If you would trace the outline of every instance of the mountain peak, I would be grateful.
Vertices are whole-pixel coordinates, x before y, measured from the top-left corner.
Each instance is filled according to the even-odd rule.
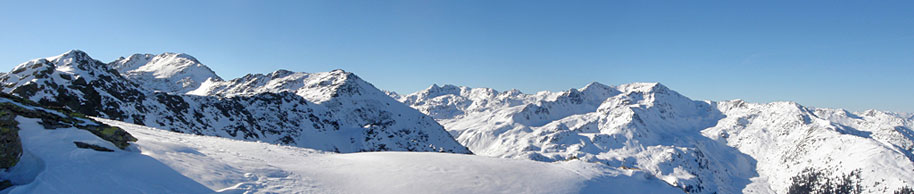
[[[335,69],[329,72],[334,73],[344,73],[342,74],[349,73],[342,69]]]
[[[92,58],[86,53],[80,50],[75,50],[70,50],[59,55],[50,57],[34,59],[16,66],[9,74],[19,74],[25,72],[25,74],[30,74],[40,68],[38,67],[53,68],[44,70],[50,71],[55,68],[58,68],[53,66],[68,66],[65,71],[68,73],[78,73],[78,71],[88,71],[93,70],[108,71],[104,66],[104,64]]]
[[[295,72],[284,69],[279,69],[269,74],[269,77],[274,78],[282,77],[286,76],[297,73]]]
[[[618,90],[625,93],[633,92],[652,93],[667,93],[672,91],[669,88],[662,84],[657,82],[637,82],[635,83],[625,84],[617,86]]]
[[[590,88],[608,88],[610,87],[606,85],[595,81],[593,82],[591,82],[584,86],[581,90],[586,90]]]
[[[73,49],[56,56],[47,58],[46,59],[50,61],[56,61],[69,59],[80,60],[87,59],[91,59],[87,53],[83,51],[75,49]]]
[[[87,53],[81,50],[76,49],[72,49],[60,55],[65,56],[86,56],[87,54]]]
[[[445,84],[440,86],[437,84],[433,84],[422,92],[424,93],[426,98],[433,98],[438,96],[449,95],[447,94],[459,95],[461,92],[461,88],[457,86],[449,84]]]
[[[165,52],[161,54],[158,56],[168,57],[181,58],[191,60],[198,63],[200,62],[194,57],[188,54],[184,53]]]
[[[618,92],[617,90],[609,86],[596,82],[591,82],[582,88],[577,90],[583,93],[611,94],[613,95]]]
[[[134,54],[128,57],[122,57],[110,63],[109,66],[119,72],[123,75],[139,83],[159,91],[178,93],[185,93],[193,90],[199,87],[199,85],[209,79],[217,80],[223,80],[208,67],[199,62],[197,59],[190,55],[183,53],[166,52],[158,55],[146,54]]]

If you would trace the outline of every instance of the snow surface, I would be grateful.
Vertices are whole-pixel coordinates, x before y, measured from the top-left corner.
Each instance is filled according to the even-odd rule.
[[[256,142],[240,141],[216,137],[183,134],[110,120],[98,119],[104,123],[123,128],[139,139],[135,144],[144,156],[151,157],[213,190],[225,193],[242,193],[246,192],[267,193],[488,193],[675,193],[682,192],[647,174],[632,170],[614,168],[578,160],[550,163],[460,154],[404,152],[376,152],[341,154],[325,152],[309,149]]]

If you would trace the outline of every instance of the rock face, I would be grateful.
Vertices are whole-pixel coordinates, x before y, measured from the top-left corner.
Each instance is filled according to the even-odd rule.
[[[197,73],[207,69],[190,56],[168,53],[156,56],[136,55],[107,64],[90,58],[86,53],[74,50],[55,57],[34,60],[21,64],[8,74],[0,76],[5,92],[33,100],[47,105],[69,109],[83,114],[130,122],[179,132],[267,142],[340,152],[379,151],[385,150],[471,153],[459,144],[431,118],[394,100],[353,74],[341,71],[313,74],[322,76],[318,82],[300,90],[262,90],[233,93],[219,90],[213,87],[233,83],[238,89],[249,83],[252,88],[262,87],[257,82],[241,83],[250,78],[259,77],[260,82],[266,80],[265,75],[252,75],[226,82],[215,76],[203,78]],[[280,73],[311,76],[311,74],[276,71]],[[289,80],[286,86],[307,84]],[[321,96],[323,101],[316,101],[312,96]],[[182,91],[193,91],[195,95],[183,94]],[[203,95],[195,91],[213,91]],[[125,76],[112,67],[124,72]],[[152,68],[161,67],[167,70]]]
[[[876,111],[853,113],[842,110],[808,108],[791,102],[755,104],[738,100],[719,102],[692,100],[658,83],[638,83],[612,86],[593,83],[582,88],[559,92],[544,92],[525,94],[515,90],[500,92],[492,89],[434,85],[425,90],[407,95],[388,94],[433,117],[476,154],[488,156],[553,161],[580,159],[622,168],[643,170],[689,193],[785,193],[793,177],[808,167],[821,168],[844,174],[859,169],[867,192],[890,192],[914,182],[914,156],[912,152],[912,119],[905,115]]]

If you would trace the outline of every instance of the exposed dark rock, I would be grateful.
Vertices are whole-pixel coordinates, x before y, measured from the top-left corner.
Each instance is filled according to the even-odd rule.
[[[10,111],[5,109],[0,109],[0,169],[7,169],[13,166],[17,163],[22,152],[22,146],[18,134],[18,122],[13,119],[17,116]]]
[[[96,145],[83,142],[76,141],[72,142],[79,148],[87,149],[91,149],[96,151],[107,152],[112,152],[115,151],[101,146]]]

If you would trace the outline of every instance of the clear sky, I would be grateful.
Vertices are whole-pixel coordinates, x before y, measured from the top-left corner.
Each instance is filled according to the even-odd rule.
[[[423,89],[434,83],[496,88],[500,90],[516,88],[526,92],[579,88],[592,81],[613,85],[634,82],[660,82],[693,99],[725,100],[738,98],[754,102],[795,101],[808,106],[842,108],[858,111],[870,108],[914,113],[914,1],[575,1],[254,1],[59,1],[0,1],[0,69],[7,70],[30,59],[56,55],[71,49],[79,49],[104,62],[135,53],[183,52],[194,56],[228,80],[249,73],[268,73],[280,68],[294,71],[321,72],[339,68],[355,73],[380,88],[405,93]]]

